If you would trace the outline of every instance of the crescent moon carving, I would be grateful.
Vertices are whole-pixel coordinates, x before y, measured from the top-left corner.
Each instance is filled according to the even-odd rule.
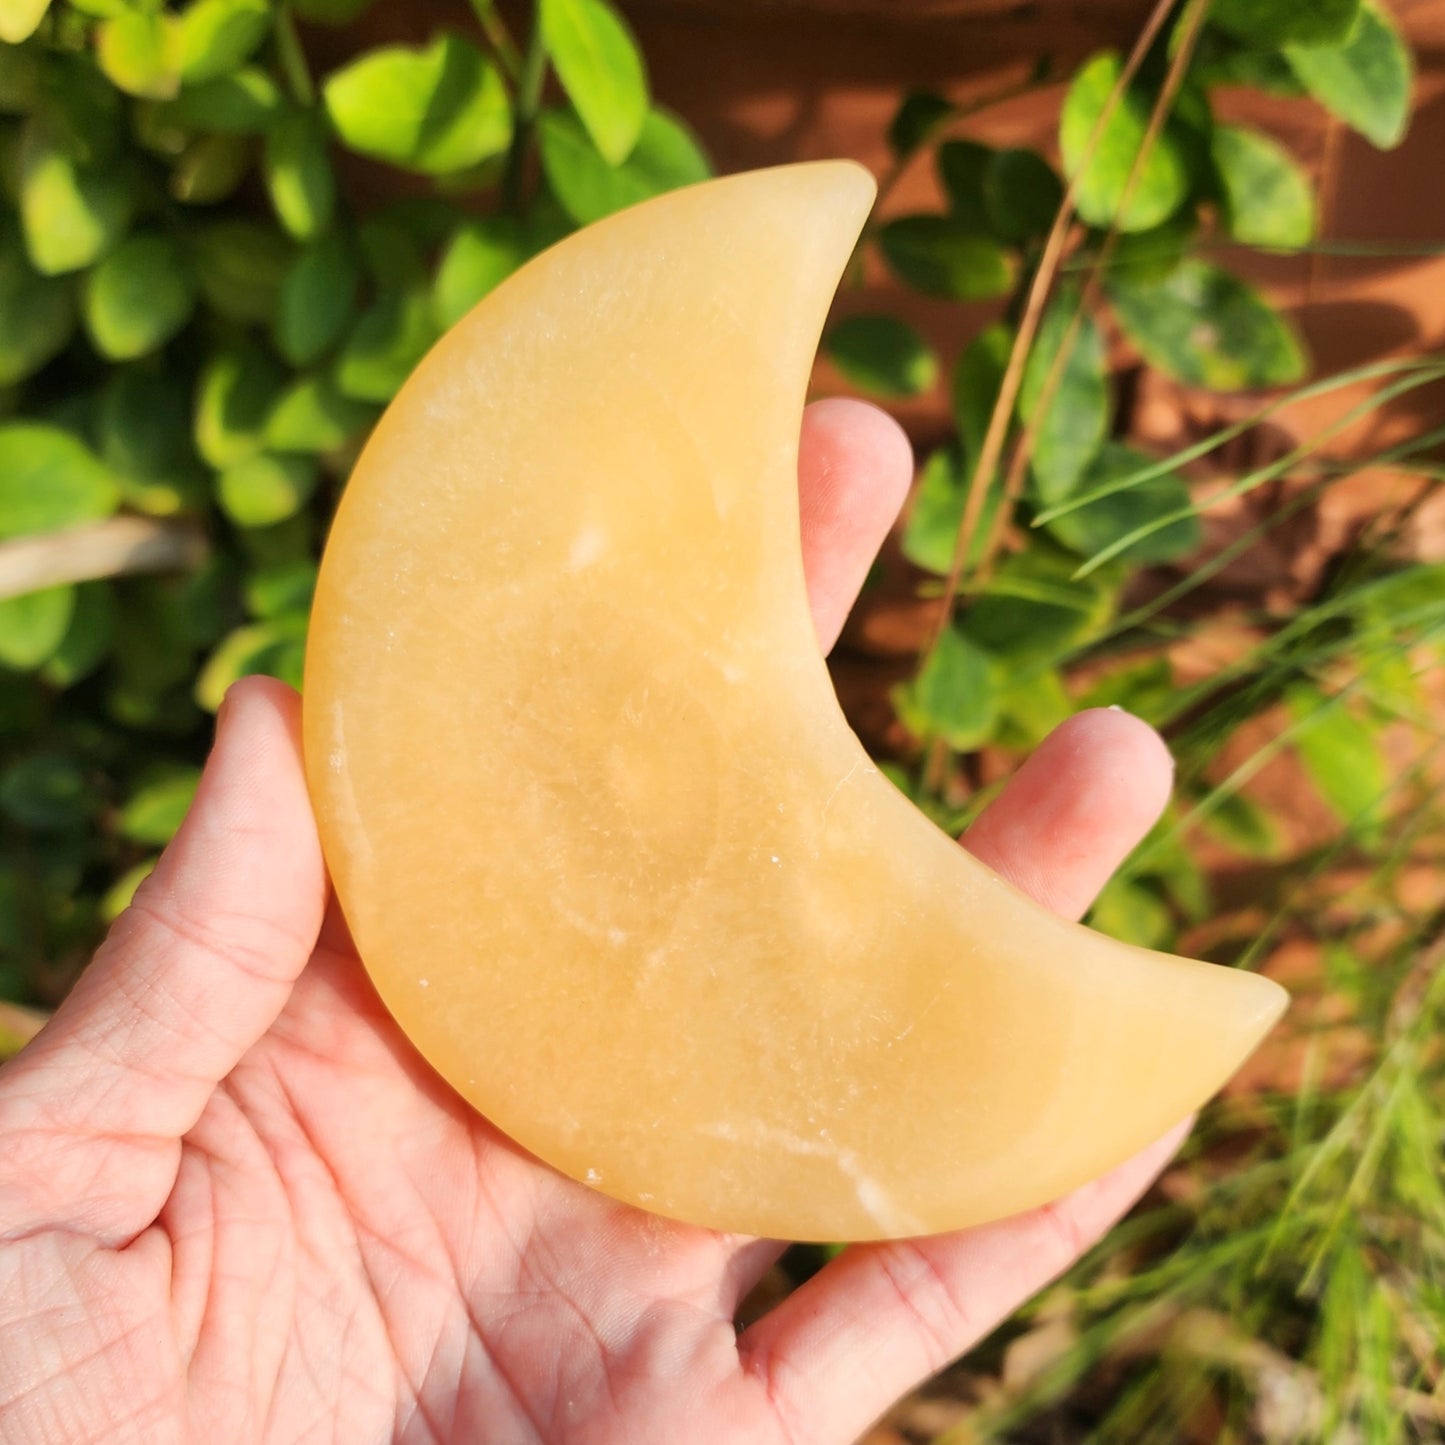
[[[1129,947],[1053,917],[959,849],[878,772],[843,719],[813,635],[800,557],[795,465],[805,387],[831,296],[873,199],[872,181],[858,166],[830,161],[743,174],[664,195],[568,238],[510,278],[439,342],[381,420],[348,485],[324,556],[308,648],[303,719],[308,775],[333,880],[366,968],[402,1029],[452,1086],[525,1149],[618,1199],[714,1228],[791,1239],[865,1239],[961,1228],[1053,1199],[1141,1148],[1214,1092],[1279,1017],[1284,993],[1261,977]]]

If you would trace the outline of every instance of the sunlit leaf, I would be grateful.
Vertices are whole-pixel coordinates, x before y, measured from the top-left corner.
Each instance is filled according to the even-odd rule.
[[[438,336],[427,289],[421,286],[384,291],[358,319],[341,348],[335,364],[334,376],[341,393],[357,401],[382,403],[390,400]]]
[[[543,111],[539,125],[541,159],[549,186],[566,212],[580,224],[586,224],[658,194],[705,179],[712,170],[697,138],[680,120],[655,106],[645,118],[636,146],[623,164],[612,167],[595,147],[575,113],[557,110]]]
[[[329,375],[318,374],[298,379],[280,396],[266,423],[264,439],[267,446],[277,451],[325,454],[336,450],[355,438],[376,419],[375,408],[345,397]]]
[[[164,235],[152,232],[132,235],[86,277],[82,300],[82,315],[91,340],[102,355],[113,360],[128,360],[149,354],[165,344],[185,326],[195,306],[196,286],[188,267],[175,244]]]
[[[50,0],[0,0],[0,40],[7,44],[16,45],[29,38],[39,26],[49,8]]]
[[[82,269],[103,257],[120,241],[131,221],[135,199],[130,176],[124,166],[82,166],[56,145],[32,122],[21,145],[20,210],[27,252],[34,267],[46,276]]]
[[[141,11],[127,11],[114,18],[101,23],[96,32],[96,55],[100,67],[119,89],[133,96],[152,99],[167,99],[177,95],[180,84],[179,31],[169,16]]]
[[[330,76],[323,85],[326,108],[343,143],[356,152],[412,170],[439,175],[467,169],[506,150],[512,135],[512,114],[506,90],[493,64],[474,46],[456,35],[442,34],[423,50],[397,46],[369,51]]]
[[[1339,47],[1290,46],[1286,52],[1290,65],[1310,95],[1333,114],[1381,148],[1390,149],[1400,144],[1408,126],[1413,85],[1413,64],[1409,48],[1390,14],[1371,0],[1363,0],[1358,21],[1348,40]]]
[[[220,474],[217,494],[222,508],[237,526],[251,528],[271,526],[296,514],[311,496],[317,481],[316,464],[308,457],[259,452],[233,464]]]
[[[189,85],[232,73],[241,67],[267,36],[272,23],[272,7],[267,0],[193,0],[177,17],[178,36],[177,45],[178,62],[181,79]]]
[[[1122,203],[1146,135],[1152,103],[1148,95],[1136,86],[1129,89],[1115,108],[1091,154],[1089,148],[1097,126],[1121,78],[1122,64],[1117,54],[1109,50],[1095,55],[1078,73],[1065,100],[1060,125],[1060,141],[1066,172],[1071,178],[1083,174],[1075,196],[1080,216],[1096,227],[1115,223],[1122,231],[1147,231],[1169,218],[1185,200],[1190,188],[1188,166],[1168,126],[1156,137],[1132,187],[1127,206]]]
[[[543,39],[554,69],[576,112],[602,156],[610,165],[621,165],[638,141],[649,107],[649,94],[644,63],[627,22],[607,0],[541,0],[539,15]]]
[[[327,135],[311,113],[297,109],[279,120],[266,135],[263,163],[263,173],[275,212],[291,236],[304,242],[321,234],[330,226],[336,203],[336,184],[328,150]]]
[[[1314,189],[1308,176],[1287,150],[1263,133],[1241,126],[1218,126],[1213,133],[1213,157],[1223,192],[1223,214],[1230,233],[1236,240],[1250,245],[1286,249],[1306,246],[1314,238],[1316,218]]]
[[[115,477],[83,442],[67,431],[41,423],[18,421],[0,423],[0,538],[57,530],[104,518],[115,510],[121,497]]]
[[[150,772],[131,793],[122,807],[117,822],[118,832],[130,841],[160,846],[168,843],[180,826],[194,798],[200,779],[200,769],[193,766],[171,764]]]
[[[906,727],[926,738],[938,737],[960,751],[975,748],[988,739],[997,714],[998,696],[989,657],[958,629],[950,626],[942,635],[914,681],[895,691],[895,704]]]

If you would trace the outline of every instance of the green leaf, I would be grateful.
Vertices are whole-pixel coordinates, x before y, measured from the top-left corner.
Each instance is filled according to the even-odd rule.
[[[272,675],[299,687],[304,661],[304,636],[299,636],[294,629],[277,622],[268,622],[244,626],[229,634],[206,662],[195,684],[195,698],[200,706],[213,713],[218,709],[227,689],[241,677],[258,674]]]
[[[357,321],[337,356],[334,377],[343,394],[358,401],[383,403],[390,401],[437,338],[428,291],[422,287],[383,291]]]
[[[1300,381],[1307,367],[1303,345],[1290,325],[1254,289],[1232,274],[1201,261],[1189,260],[1180,265],[1165,281],[1155,285],[1134,285],[1122,277],[1112,278],[1107,289],[1118,320],[1148,361],[1183,382],[1223,392],[1284,385]]]
[[[71,284],[62,279],[37,276],[29,267],[17,226],[8,217],[0,219],[0,386],[10,386],[34,374],[64,350],[74,332],[75,316]]]
[[[696,138],[682,122],[660,108],[649,110],[636,145],[626,161],[612,167],[596,148],[575,113],[549,109],[541,114],[538,131],[542,164],[548,184],[567,214],[580,224],[586,224],[672,189],[707,178],[711,168]]]
[[[115,637],[115,608],[110,585],[102,580],[77,585],[74,610],[64,637],[42,666],[40,676],[47,686],[59,690],[73,686],[94,672],[108,656]]]
[[[27,128],[21,149],[20,211],[27,251],[34,267],[46,276],[82,269],[99,260],[119,242],[130,223],[135,203],[128,169],[123,166],[83,167],[49,141],[33,121]]]
[[[193,239],[195,271],[208,305],[226,319],[244,324],[272,322],[277,311],[281,289],[297,253],[294,245],[273,227],[241,218],[214,221],[198,230]]]
[[[152,353],[174,337],[187,323],[195,307],[196,289],[182,255],[169,237],[156,233],[138,233],[128,238],[85,279],[81,313],[93,344],[100,353],[111,360],[128,360]]]
[[[1286,45],[1334,46],[1344,42],[1354,26],[1360,11],[1360,0],[1212,0],[1209,20],[1248,45],[1261,50],[1273,50]]]
[[[560,82],[598,151],[611,166],[621,165],[636,144],[649,108],[648,84],[643,60],[631,31],[616,9],[605,0],[540,0],[540,19],[543,41]]]
[[[39,26],[49,7],[50,0],[0,0],[0,41],[12,45],[17,45],[30,37]]]
[[[130,905],[140,886],[154,870],[159,858],[153,857],[124,872],[102,896],[100,904],[101,919],[107,923],[113,923]]]
[[[885,260],[900,279],[923,293],[955,300],[984,300],[1007,294],[1015,279],[1014,257],[994,239],[979,233],[952,216],[920,214],[901,217],[882,226],[877,238]]]
[[[1168,657],[1155,656],[1137,664],[1132,662],[1109,673],[1094,683],[1080,700],[1079,707],[1087,709],[1117,707],[1156,725],[1162,722],[1179,693]]]
[[[203,508],[207,495],[192,443],[186,392],[167,373],[138,368],[116,368],[102,392],[98,420],[100,458],[118,477],[125,500],[130,506],[152,515],[168,515]]]
[[[1055,518],[1046,525],[1050,534],[1081,557],[1090,558],[1130,532],[1191,508],[1189,489],[1177,474],[1165,473]],[[1201,530],[1196,516],[1175,519],[1116,555],[1118,560],[1142,565],[1172,560],[1192,552],[1201,542]],[[1149,468],[1154,459],[1127,446],[1108,442],[1071,489],[1083,494]],[[1051,502],[1064,499],[1062,495],[1045,498]]]
[[[395,46],[369,52],[330,76],[324,86],[325,105],[342,143],[361,154],[430,175],[465,170],[505,151],[512,137],[512,115],[506,90],[494,67],[474,46],[454,35],[444,34],[423,50]]]
[[[935,165],[948,205],[949,214],[967,229],[978,232],[988,229],[989,224],[985,199],[985,180],[996,153],[992,148],[971,140],[953,139],[940,144],[935,154]]]
[[[96,54],[101,70],[122,91],[136,97],[161,100],[173,98],[179,91],[179,31],[169,16],[141,11],[128,11],[118,16],[102,22],[96,31]]]
[[[52,531],[108,517],[120,503],[117,480],[84,443],[70,433],[53,426],[25,421],[0,423],[0,538]]]
[[[997,692],[990,658],[956,627],[946,629],[913,682],[895,692],[895,702],[906,727],[926,738],[938,737],[960,751],[976,748],[989,739],[997,714]]]
[[[282,356],[294,366],[306,366],[319,359],[340,338],[357,305],[362,271],[350,241],[338,231],[319,240],[301,252],[287,274],[280,293],[275,332],[276,342]]]
[[[0,47],[0,112],[17,115],[27,115],[35,106],[38,93],[39,68],[37,55],[30,49],[5,45]]]
[[[1120,210],[1128,182],[1146,135],[1152,104],[1148,95],[1136,86],[1130,88],[1115,108],[1086,166],[1085,160],[1097,124],[1119,83],[1123,65],[1115,52],[1107,51],[1095,55],[1077,74],[1065,100],[1060,125],[1060,141],[1066,174],[1072,179],[1083,174],[1076,193],[1078,213],[1093,226],[1116,225],[1125,232],[1149,230],[1169,218],[1184,201],[1190,190],[1189,168],[1169,127],[1157,136],[1134,185],[1126,210]]]
[[[1106,885],[1088,914],[1089,926],[1111,937],[1138,947],[1153,949],[1167,948],[1177,931],[1170,910],[1155,888],[1146,883],[1117,877]]]
[[[1358,719],[1342,700],[1324,697],[1317,689],[1302,685],[1288,689],[1285,701],[1298,726],[1292,737],[1294,748],[1320,795],[1340,819],[1367,836],[1377,835],[1382,822],[1381,807],[1390,792],[1392,773],[1376,731]]]
[[[936,129],[954,113],[954,107],[947,99],[935,93],[926,91],[911,91],[906,95],[890,123],[887,134],[888,143],[895,156],[902,159],[912,154],[926,143]]]
[[[1026,750],[1036,747],[1075,711],[1074,704],[1057,670],[1032,668],[1019,677],[1012,677],[1001,687],[999,696],[1000,722],[997,730],[999,743]]]
[[[55,833],[77,830],[84,826],[92,814],[94,802],[83,771],[76,759],[63,753],[47,751],[32,755],[12,764],[0,776],[0,812],[11,821],[36,832]]]
[[[1046,386],[1078,313],[1079,290],[1071,285],[1060,292],[1047,310],[1027,362],[1019,397],[1019,412],[1025,423],[1036,424],[1031,464],[1037,488],[1046,503],[1060,500],[1069,494],[1098,451],[1107,433],[1112,410],[1104,338],[1093,316],[1085,315],[1079,320],[1057,383],[1046,410],[1041,411]]]
[[[1109,267],[1109,276],[1136,285],[1153,285],[1167,280],[1184,260],[1196,236],[1197,225],[1195,216],[1186,209],[1152,230],[1117,236]]]
[[[195,85],[187,85],[173,102],[155,108],[157,122],[183,130],[232,135],[259,135],[267,131],[283,107],[282,93],[274,79],[260,68],[248,67],[233,74]]]
[[[1037,152],[1025,149],[1011,149],[994,152],[983,177],[983,203],[990,228],[1003,239],[1022,242],[1047,235],[1056,219],[1064,198],[1064,187],[1054,170]]]
[[[54,655],[61,645],[69,628],[76,604],[76,589],[72,586],[60,586],[0,599],[0,665],[19,671],[33,671]]]
[[[207,81],[236,72],[265,39],[271,28],[272,10],[268,0],[195,0],[178,16],[178,61],[181,78],[187,85]]]
[[[938,360],[931,347],[914,328],[896,317],[885,315],[855,315],[835,323],[825,339],[825,351],[839,371],[859,389],[881,398],[898,399],[916,396],[932,388],[938,376]]]
[[[303,242],[326,232],[332,221],[336,198],[336,185],[328,151],[327,137],[311,113],[297,109],[279,120],[266,137],[263,165],[263,173],[275,212],[290,235]]]
[[[959,446],[948,445],[935,450],[921,468],[901,539],[902,554],[914,565],[944,577],[951,569],[959,537],[971,475]],[[968,565],[979,562],[998,506],[999,492],[994,488],[985,502],[969,548]]]
[[[249,614],[259,619],[274,619],[291,615],[309,613],[319,570],[315,561],[306,561],[283,563],[254,572],[247,576],[244,586],[245,603]]]
[[[324,454],[335,451],[354,439],[374,422],[376,415],[374,408],[344,397],[330,376],[317,375],[298,379],[279,398],[267,422],[264,434],[265,444],[274,451]]]
[[[1311,181],[1289,152],[1271,138],[1250,128],[1220,125],[1213,132],[1212,154],[1221,184],[1224,218],[1231,236],[1242,243],[1255,246],[1288,249],[1304,247],[1314,239],[1316,223],[1315,197]]]
[[[1026,550],[1008,557],[997,569],[985,593],[970,602],[960,624],[977,645],[1012,664],[1033,660],[1054,662],[1100,634],[1112,618],[1117,598],[1118,570],[1100,570],[1075,581],[1076,557],[1040,538]]]
[[[233,464],[221,473],[218,485],[218,497],[223,510],[237,526],[248,528],[268,527],[293,516],[303,507],[314,491],[317,479],[316,465],[310,458],[260,452]]]
[[[223,349],[212,356],[201,373],[196,396],[194,435],[199,453],[209,465],[218,469],[227,468],[261,449],[265,426],[286,382],[285,374],[266,352],[252,342]]]
[[[979,458],[1000,393],[1015,339],[1013,328],[1001,322],[988,327],[973,340],[962,354],[954,372],[952,391],[953,410],[965,447],[965,455],[974,463]]]
[[[523,224],[511,216],[501,215],[462,222],[447,243],[438,268],[432,296],[437,323],[444,329],[454,325],[480,300],[522,265],[533,252],[532,241]]]
[[[171,173],[169,191],[173,198],[187,205],[209,205],[225,200],[234,194],[249,171],[254,153],[252,145],[246,138],[234,135],[219,134],[200,137],[186,148]]]
[[[134,842],[162,846],[170,842],[188,812],[200,781],[201,770],[193,766],[171,764],[152,770],[129,796],[118,817],[117,828],[120,835]]]
[[[1413,66],[1410,50],[1389,13],[1369,0],[1361,5],[1358,22],[1346,43],[1334,48],[1291,46],[1285,52],[1293,71],[1310,95],[1329,111],[1381,149],[1392,149],[1401,142],[1408,126],[1413,84]]]
[[[1286,851],[1286,838],[1278,824],[1268,811],[1238,792],[1211,799],[1208,809],[1200,815],[1201,825],[1212,837],[1237,854],[1256,859],[1275,859],[1283,857]]]
[[[81,167],[98,167],[114,158],[126,130],[122,96],[100,70],[92,55],[85,51],[59,52],[51,49],[40,71],[35,120],[43,128],[48,141]]]

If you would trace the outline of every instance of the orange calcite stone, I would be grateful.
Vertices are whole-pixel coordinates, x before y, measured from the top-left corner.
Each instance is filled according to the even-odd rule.
[[[951,1229],[1006,1215],[1061,1195],[1149,1142],[1215,1091],[1277,1019],[1284,995],[1262,978],[1125,946],[1051,916],[959,849],[879,774],[842,718],[813,634],[800,559],[795,456],[805,387],[830,297],[870,205],[872,181],[851,163],[817,163],[746,174],[678,191],[611,218],[558,245],[501,286],[435,347],[383,418],[348,487],[323,562],[305,673],[307,768],[333,879],[366,967],[397,1021],[432,1065],[492,1122],[555,1167],[624,1201],[718,1229],[799,1239],[862,1239]]]

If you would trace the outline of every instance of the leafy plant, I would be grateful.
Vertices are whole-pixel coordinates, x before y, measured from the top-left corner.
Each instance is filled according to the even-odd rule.
[[[710,171],[687,125],[653,104],[644,63],[624,19],[607,0],[542,0],[524,53],[489,0],[422,46],[381,45],[314,76],[306,27],[351,24],[370,0],[62,0],[0,4],[0,622],[0,997],[52,999],[126,900],[182,817],[221,695],[239,674],[264,670],[298,682],[319,541],[339,488],[375,417],[438,334],[532,255],[580,224]],[[363,208],[345,154],[392,169],[409,199]],[[3,541],[20,538],[54,578],[45,586],[7,565]]]

